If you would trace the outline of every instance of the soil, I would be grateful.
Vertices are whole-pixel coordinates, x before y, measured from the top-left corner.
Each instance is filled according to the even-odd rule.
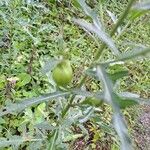
[[[137,146],[137,150],[150,150],[150,106],[145,106],[144,105],[143,110],[142,114],[139,116],[138,120],[137,125],[134,129],[134,134],[135,142]]]

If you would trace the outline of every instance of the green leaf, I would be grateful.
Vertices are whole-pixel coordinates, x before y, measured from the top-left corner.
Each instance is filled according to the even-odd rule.
[[[119,52],[114,43],[107,33],[102,29],[101,25],[99,25],[100,23],[93,22],[95,23],[91,24],[93,23],[89,23],[83,20],[79,19],[73,19],[74,22],[79,25],[84,29],[88,30],[88,31],[96,34],[100,40],[101,40],[111,49],[113,54],[118,55],[119,53]]]
[[[1,138],[0,141],[0,147],[2,148],[3,147],[7,147],[13,145],[17,145],[17,146],[23,143],[24,141],[22,138],[21,136],[19,139],[14,138],[16,139],[10,139],[10,140],[5,138]]]
[[[0,116],[0,124],[5,124],[7,122],[2,118]]]
[[[49,3],[55,4],[56,0],[48,0]]]
[[[45,103],[41,103],[41,105],[40,103],[36,109],[35,109],[34,113],[36,121],[36,123],[40,123],[44,121],[44,117],[47,116],[45,112],[44,112],[46,108],[46,104]]]
[[[99,38],[101,40],[112,50],[112,54],[113,52],[116,56],[117,54],[118,56],[119,52],[115,45],[113,41],[110,37],[105,31],[104,28],[101,23],[99,19],[99,17],[96,13],[96,12],[91,9],[86,3],[85,0],[78,0],[79,4],[80,4],[84,11],[88,16],[92,18],[93,22],[94,23],[88,23],[87,21],[79,19],[73,19],[74,22],[79,25],[84,29],[87,29],[85,30],[96,34]]]
[[[70,94],[70,92],[63,92],[57,91],[57,92],[46,94],[42,96],[33,98],[27,99],[24,100],[19,103],[15,103],[9,104],[10,105],[5,107],[1,109],[0,110],[0,116],[4,116],[4,115],[16,112],[19,112],[23,110],[28,107],[44,102],[49,101],[53,99],[58,97],[62,97]]]
[[[119,71],[121,72],[117,72],[112,74],[108,74],[108,75],[111,79],[113,83],[114,83],[119,79],[128,75],[128,71]]]
[[[133,59],[140,56],[146,56],[146,54],[150,53],[150,47],[146,48],[142,49],[144,48],[138,49],[137,49],[123,53],[119,55],[117,61],[125,61],[131,59]]]
[[[46,106],[46,104],[44,103],[42,103],[38,105],[37,110],[41,112],[43,112],[45,110]]]
[[[142,10],[150,10],[150,2],[145,0],[144,2],[140,2],[134,5],[133,9]]]
[[[102,92],[97,92],[93,93],[95,92],[84,91],[80,89],[72,89],[71,92],[76,95],[79,95],[85,97],[93,97],[97,99],[104,100],[104,93]]]
[[[67,136],[66,136],[63,141],[66,142],[73,141],[83,136],[82,134],[71,134]]]
[[[31,138],[27,139],[20,136],[15,136],[13,137],[12,137],[8,139],[4,138],[0,138],[0,147],[4,147],[13,146],[11,145],[15,146],[13,145],[17,146],[21,145],[23,142],[30,141],[40,141],[43,139],[39,139]]]
[[[81,102],[81,104],[86,105],[90,105],[95,107],[99,107],[102,103],[102,100],[92,97],[89,97],[85,98],[85,100]]]
[[[113,84],[108,75],[103,66],[98,66],[97,69],[97,73],[99,80],[101,80],[103,82],[104,92],[104,98],[109,104],[113,104]]]
[[[94,110],[92,107],[88,107],[86,111],[83,112],[83,117],[80,117],[79,120],[80,123],[83,123],[89,120],[89,118],[90,120],[93,114]]]
[[[123,66],[122,68],[122,71],[118,71],[114,73],[107,73],[110,78],[114,84],[118,79],[119,79],[124,77],[128,75],[128,71],[126,70],[127,71],[123,70]],[[94,78],[94,79],[99,81],[99,79],[97,75],[96,71],[94,71],[90,69],[88,69],[87,71],[86,69],[86,74]],[[116,67],[115,69],[117,69]]]
[[[115,62],[117,63],[113,63],[108,66],[108,72],[113,73],[122,71],[126,71],[128,69],[125,67],[125,63],[123,62]]]
[[[86,4],[85,0],[78,0],[78,2],[83,9],[86,14],[87,15],[93,19],[94,17],[94,19],[98,17],[95,11],[94,11]]]
[[[99,116],[99,114],[95,114],[92,119],[92,120],[98,124],[101,129],[102,129],[107,133],[113,135],[114,129],[112,125],[110,123],[109,125],[102,120]]]
[[[22,73],[18,75],[19,80],[16,85],[16,86],[20,87],[24,86],[30,82],[31,80],[31,76],[29,74],[25,73]]]
[[[131,51],[125,52],[118,55],[116,60],[111,61],[104,63],[97,63],[104,66],[108,66],[110,64],[122,61],[126,61],[132,59],[136,59],[138,57],[144,57],[144,56],[148,57],[148,55],[150,52],[150,47],[146,48],[141,48],[135,49]]]
[[[42,67],[41,72],[44,74],[48,73],[46,72],[51,72],[60,61],[61,60],[57,60],[53,58],[52,59],[44,61],[45,62],[41,62]]]
[[[127,128],[122,115],[120,110],[116,101],[116,96],[114,92],[113,91],[113,84],[111,80],[107,74],[107,72],[105,70],[104,66],[100,66],[100,64],[97,68],[97,73],[99,78],[99,80],[100,78],[103,83],[104,91],[104,97],[106,101],[110,104],[113,109],[114,115],[114,123],[115,129],[118,135],[121,142],[121,149],[124,150],[128,149],[128,150],[132,149],[131,140],[130,140]]]
[[[90,69],[88,69],[84,72],[89,76],[95,79],[95,80],[99,80],[97,76],[96,71],[93,71],[95,70],[88,68]]]
[[[3,89],[5,87],[6,79],[4,78],[7,78],[3,75],[1,75],[0,78],[0,89]]]
[[[115,94],[115,99],[114,99],[117,104],[118,104],[121,109],[125,109],[125,108],[133,106],[139,104],[139,102],[133,98],[131,97],[121,97]]]
[[[72,1],[73,7],[74,5],[77,9],[81,8],[80,3],[79,5],[78,0],[74,0]]]
[[[126,100],[124,99],[129,100],[131,100],[135,102],[137,102],[137,104],[144,105],[150,105],[150,99],[148,99],[140,98],[140,96],[136,94],[128,92],[123,92],[116,94],[123,99]]]
[[[48,147],[47,149],[50,150],[54,150],[56,146],[56,141],[58,137],[58,131],[60,130],[57,129],[55,130],[54,130],[52,135],[51,136]]]
[[[48,121],[43,121],[43,122],[36,124],[35,127],[36,127],[43,130],[50,130],[51,131],[57,129],[55,127],[51,125]]]
[[[141,17],[141,16],[146,14],[148,11],[138,10],[133,10],[135,9],[131,10],[129,18],[129,20],[133,21],[134,20],[139,17]]]

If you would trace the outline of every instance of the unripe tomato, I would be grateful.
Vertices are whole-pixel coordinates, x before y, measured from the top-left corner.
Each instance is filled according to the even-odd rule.
[[[62,61],[54,68],[52,72],[52,76],[54,80],[57,85],[62,86],[64,87],[70,83],[73,77],[73,73],[71,65],[69,60],[64,60]]]

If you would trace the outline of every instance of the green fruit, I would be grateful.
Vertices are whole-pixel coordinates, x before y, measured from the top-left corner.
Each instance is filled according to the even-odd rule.
[[[63,86],[63,87],[69,84],[71,81],[73,77],[73,73],[71,65],[69,60],[64,60],[62,61],[54,68],[52,72],[52,76],[55,82],[58,86]]]

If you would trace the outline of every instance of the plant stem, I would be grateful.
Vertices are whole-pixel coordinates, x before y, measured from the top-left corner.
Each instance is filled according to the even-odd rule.
[[[131,7],[135,0],[130,0],[126,8],[115,25],[110,33],[111,38],[115,33],[117,29],[122,23],[124,19],[125,19],[129,12]],[[103,43],[100,48],[101,49],[98,49],[95,56],[93,61],[90,66],[91,66],[97,61],[98,61],[102,53],[106,46],[106,45],[107,44]],[[75,97],[75,95],[71,96],[71,97],[69,101],[69,104],[67,104],[62,113],[62,117],[63,119],[69,109],[71,104],[72,104],[73,101]],[[84,75],[77,87],[80,88],[82,86],[85,81],[87,77],[87,75]]]

